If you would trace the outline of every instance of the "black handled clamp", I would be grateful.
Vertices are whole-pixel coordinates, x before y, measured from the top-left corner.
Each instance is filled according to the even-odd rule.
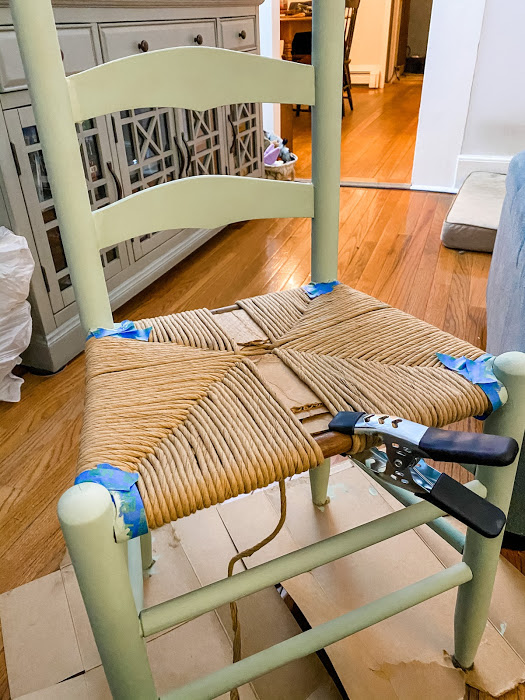
[[[511,464],[517,456],[519,447],[514,439],[486,434],[451,431],[432,428],[398,417],[360,412],[339,412],[328,425],[330,430],[350,435],[359,434],[380,435],[386,446],[386,460],[376,459],[369,466],[380,479],[412,492],[450,514],[485,537],[494,538],[500,534],[505,524],[505,515],[500,509],[471,491],[449,476],[433,468],[425,462],[425,458],[499,467]]]

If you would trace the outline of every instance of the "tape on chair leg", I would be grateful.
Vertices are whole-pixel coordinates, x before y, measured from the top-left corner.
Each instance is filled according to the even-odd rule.
[[[459,374],[472,383],[480,387],[488,397],[492,406],[492,411],[488,412],[481,416],[474,416],[477,418],[483,420],[492,412],[501,407],[508,399],[508,394],[506,388],[496,377],[493,371],[493,367],[495,356],[486,353],[474,360],[469,359],[464,356],[457,358],[441,353],[435,353],[440,361],[446,368]]]
[[[100,328],[91,330],[87,336],[87,339],[93,338],[101,338],[109,336],[144,341],[148,341],[152,328],[138,329],[132,321],[126,320],[114,325],[113,329]]]
[[[124,542],[147,533],[148,527],[144,506],[136,484],[139,478],[138,474],[126,472],[109,464],[99,464],[95,468],[87,470],[78,475],[75,480],[75,484],[90,482],[101,484],[109,491],[116,509],[116,516],[114,526],[115,538],[117,542]]]
[[[336,280],[329,282],[311,283],[302,287],[302,288],[311,300],[319,296],[332,292],[335,287],[341,283]]]

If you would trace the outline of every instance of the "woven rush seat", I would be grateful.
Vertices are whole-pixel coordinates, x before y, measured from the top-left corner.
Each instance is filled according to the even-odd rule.
[[[137,328],[152,328],[148,343],[112,337],[88,340],[86,406],[79,461],[80,472],[103,462],[140,475],[138,487],[144,502],[148,524],[152,528],[320,465],[325,456],[315,438],[297,417],[306,406],[286,404],[258,366],[258,360],[270,353],[291,370],[318,398],[328,414],[351,410],[392,414],[437,427],[491,410],[489,399],[481,388],[442,366],[435,352],[476,359],[483,351],[424,322],[344,285],[337,285],[332,292],[311,299],[302,288],[241,300],[236,304],[259,330],[258,337],[238,342],[224,322],[224,315],[201,309],[136,322]],[[357,453],[374,443],[360,435],[349,439],[348,453]]]

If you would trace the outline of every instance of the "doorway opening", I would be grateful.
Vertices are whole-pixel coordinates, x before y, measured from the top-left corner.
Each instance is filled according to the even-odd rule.
[[[354,29],[349,52],[352,108],[345,90],[342,100],[342,137],[341,180],[343,184],[395,185],[410,187],[418,121],[433,0],[348,0],[347,6],[357,5]],[[296,179],[307,179],[311,178],[311,112],[304,105],[300,108],[282,107],[281,133],[298,157],[296,165]],[[299,3],[290,0],[281,12],[281,38],[287,37],[285,52],[292,55],[292,60],[308,61],[307,19],[301,24],[298,15],[308,16],[307,1]],[[298,32],[290,43],[290,24],[297,26]]]

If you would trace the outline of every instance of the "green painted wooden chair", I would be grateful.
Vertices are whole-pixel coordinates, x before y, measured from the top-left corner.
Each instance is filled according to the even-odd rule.
[[[59,516],[112,694],[123,700],[151,700],[158,697],[146,654],[145,637],[427,522],[464,555],[461,563],[165,695],[172,700],[216,697],[296,658],[300,658],[442,592],[459,586],[455,617],[455,660],[464,669],[472,665],[486,622],[504,526],[516,470],[517,440],[521,445],[525,420],[525,358],[513,352],[491,360],[482,351],[343,285],[336,285],[338,251],[341,78],[345,0],[314,0],[312,67],[202,46],[170,49],[122,59],[65,78],[50,0],[11,0],[11,9],[27,75],[71,275],[83,325],[93,336],[87,343],[88,389],[78,482],[59,501]],[[195,177],[154,187],[91,213],[74,123],[120,110],[156,106],[202,110],[239,102],[281,102],[312,105],[313,137],[312,185],[220,176]],[[312,286],[237,302],[265,336],[237,344],[210,311],[202,310],[114,327],[99,252],[104,247],[160,229],[192,227],[214,228],[243,219],[312,216]],[[152,564],[150,528],[242,493],[309,469],[314,503],[325,504],[331,454],[357,453],[357,461],[408,507],[403,510],[151,608],[143,609],[142,570]],[[328,429],[313,437],[250,360],[252,352],[269,352],[297,373],[333,417]],[[476,477],[466,488],[426,465],[425,456],[477,464]],[[484,435],[439,431],[436,427],[479,413],[488,413]],[[470,526],[465,537],[440,517],[448,510]],[[435,352],[467,356],[454,361]],[[385,442],[387,455],[373,446]]]

